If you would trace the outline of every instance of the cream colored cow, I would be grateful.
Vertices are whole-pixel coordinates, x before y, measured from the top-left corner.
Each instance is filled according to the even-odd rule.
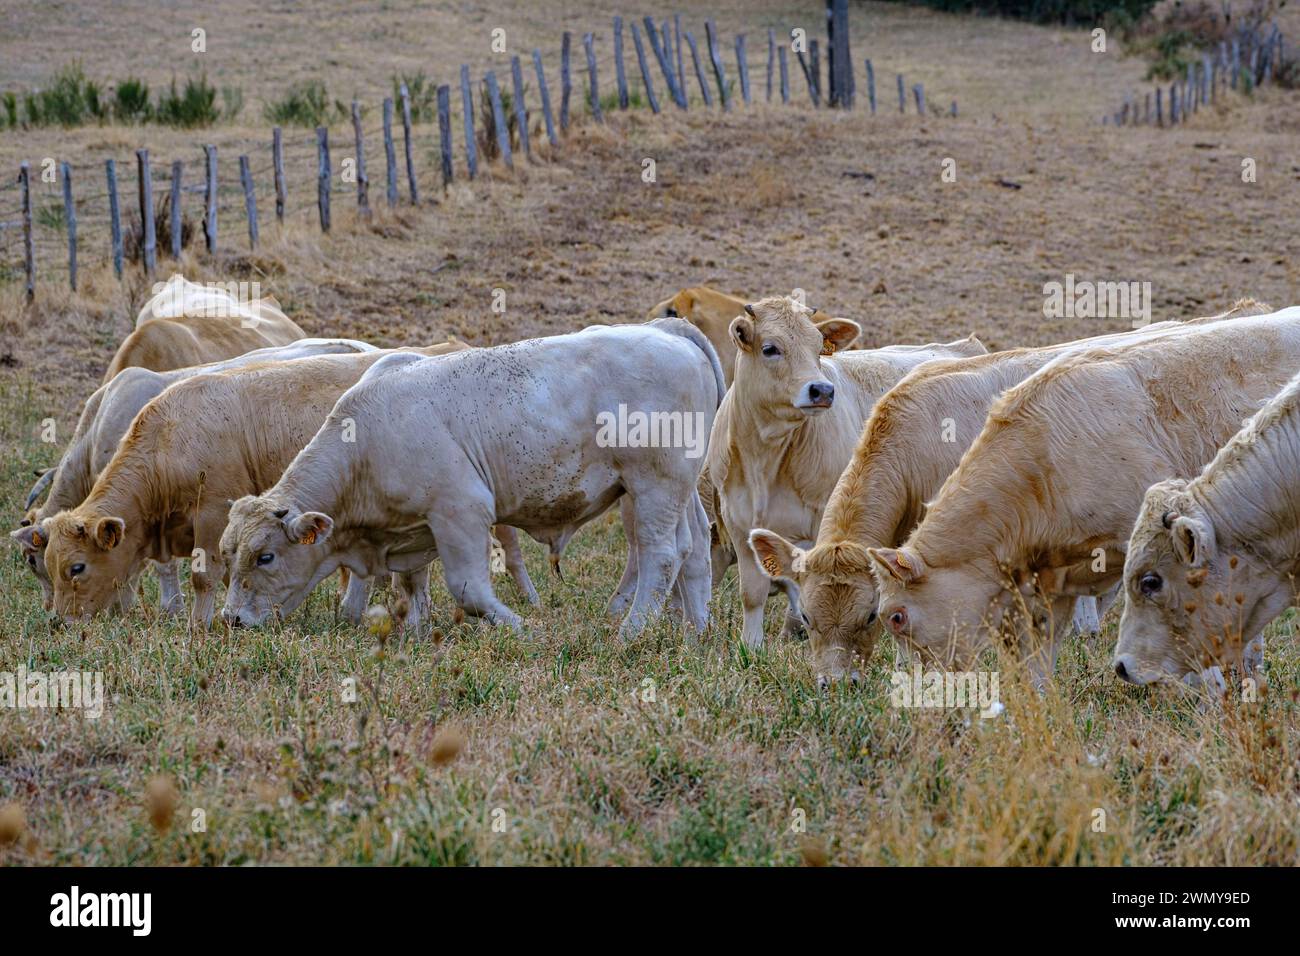
[[[903,346],[842,352],[861,332],[856,322],[834,318],[815,325],[810,311],[789,298],[773,297],[754,304],[732,323],[731,335],[737,349],[736,378],[721,407],[710,438],[706,472],[720,494],[720,520],[730,540],[745,543],[754,528],[768,528],[800,543],[812,543],[828,498],[877,399],[909,371],[929,360],[981,354],[986,350],[974,337],[943,345]],[[752,648],[763,643],[763,612],[770,582],[751,549],[737,548],[740,590],[744,614],[743,639]],[[797,624],[797,592],[792,580],[782,580],[791,604],[787,627]]]

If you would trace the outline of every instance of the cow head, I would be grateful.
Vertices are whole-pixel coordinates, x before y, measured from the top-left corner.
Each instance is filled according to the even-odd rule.
[[[850,542],[829,543],[804,551],[774,532],[758,529],[750,534],[750,543],[761,567],[773,578],[789,578],[799,586],[799,602],[803,622],[809,637],[809,648],[820,685],[846,678],[857,681],[861,669],[870,658],[880,629],[877,613],[875,588],[866,547]]]
[[[44,564],[51,587],[54,613],[66,620],[80,620],[91,616],[117,603],[126,606],[130,604],[130,585],[138,564],[136,547],[127,541],[128,530],[124,519],[83,506],[73,510],[60,512],[33,526],[34,532],[29,536],[34,547],[41,538],[44,542]]]
[[[1285,575],[1264,565],[1257,557],[1218,537],[1212,520],[1191,494],[1184,480],[1170,480],[1153,485],[1147,492],[1126,553],[1123,581],[1125,601],[1113,665],[1117,675],[1130,683],[1145,684],[1168,678],[1185,679],[1214,667],[1242,662],[1244,646],[1292,601],[1292,588]]]
[[[848,347],[862,333],[858,323],[843,319],[831,319],[815,324],[812,318],[814,312],[791,298],[772,297],[744,307],[744,313],[731,321],[730,336],[737,350],[735,384],[738,400],[782,421],[795,424],[830,408],[834,401],[834,387],[822,362],[822,357]]]
[[[329,516],[319,512],[304,512],[288,503],[262,496],[246,496],[233,503],[220,543],[221,550],[229,568],[229,585],[222,613],[223,620],[233,626],[258,626],[273,614],[284,615],[297,608],[323,576],[322,566],[333,550],[327,543],[335,524]]]

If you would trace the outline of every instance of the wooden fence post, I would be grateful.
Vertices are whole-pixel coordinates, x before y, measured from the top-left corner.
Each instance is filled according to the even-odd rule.
[[[35,268],[30,185],[30,164],[26,161],[20,162],[19,181],[21,196],[21,208],[23,228],[24,260],[26,283],[26,297],[29,302],[34,300]]]
[[[323,232],[328,233],[330,229],[330,189],[332,176],[328,140],[328,128],[319,126],[316,131],[317,135],[318,155],[318,208],[321,227]]]
[[[802,51],[796,51],[800,66],[805,78],[810,100],[814,106],[820,106],[819,99],[817,81],[810,67],[809,62]]]
[[[216,254],[218,247],[217,148],[214,144],[204,145],[205,157],[205,242],[208,254]]]
[[[913,91],[918,115],[925,116],[925,106],[923,85],[919,83],[913,86]]]
[[[404,137],[404,149],[410,198],[412,205],[419,205],[420,199],[413,154],[412,128],[409,90],[404,82],[399,89],[401,100]]]
[[[876,114],[877,109],[876,92],[874,72],[871,60],[867,59],[865,62],[868,87],[868,94],[870,111],[872,115]]]
[[[283,223],[286,205],[287,189],[284,171],[282,134],[281,129],[279,126],[273,128],[273,151],[274,185],[276,200],[276,218],[279,223]],[[390,190],[394,190],[395,186],[390,186]],[[395,198],[395,191],[391,203]]]
[[[1177,83],[1172,83],[1170,87],[1170,121],[1171,125],[1177,125],[1180,119],[1179,112],[1179,105],[1178,88]]]
[[[816,105],[820,106],[821,98],[820,49],[819,42],[815,39],[809,39],[809,65],[810,81],[813,87],[814,101]]]
[[[437,102],[440,148],[444,190],[450,185],[453,179],[453,155],[450,108],[450,89],[448,85],[440,85],[437,89]]]
[[[594,119],[598,122],[603,124],[603,116],[600,105],[596,58],[594,52],[594,34],[588,33],[583,36],[583,42],[588,68],[588,80],[590,105]]]
[[[383,102],[382,108],[383,116],[383,133],[386,163],[386,199],[390,207],[395,206],[398,200],[397,171],[395,148],[392,129],[394,103],[392,97],[386,97]]]
[[[77,223],[75,205],[73,198],[70,164],[65,161],[61,163],[60,174],[62,181],[65,226],[67,234],[69,262],[69,279],[70,289],[75,292],[77,287]]]
[[[743,101],[747,106],[751,104],[751,95],[746,58],[745,35],[738,34],[735,41],[737,62]]]
[[[654,114],[659,114],[660,106],[652,84],[652,78],[645,55],[644,48],[637,24],[632,23],[630,28],[647,99]]]
[[[691,52],[696,75],[704,102],[706,106],[712,106],[712,98],[699,55],[696,41],[690,32],[686,31],[684,35]]]
[[[571,34],[565,31],[562,38],[561,57],[561,94],[560,125],[562,131],[567,131],[569,124],[569,111],[570,95],[572,90],[571,73]]]
[[[362,216],[368,216],[370,212],[368,197],[368,177],[366,171],[364,152],[364,143],[359,102],[354,99],[351,104],[351,117],[354,131],[357,196],[358,209]]]
[[[906,102],[904,78],[902,74],[897,74],[897,83],[899,107],[900,114],[905,113]]]
[[[485,75],[494,122],[494,128],[499,152],[504,163],[509,169],[513,169],[513,158],[507,122],[502,104],[498,82],[493,71],[489,70]]]
[[[177,159],[172,165],[170,215],[171,255],[174,260],[180,261],[182,250],[182,242],[183,220],[181,207],[183,194],[182,188],[183,172],[183,162]]]
[[[623,21],[621,16],[614,16],[613,21],[613,33],[614,53],[619,102],[620,110],[626,110],[629,105],[629,100],[623,53],[623,38],[622,33]]]
[[[788,105],[790,98],[788,55],[786,46],[783,44],[777,47],[779,67],[781,102]]]
[[[670,97],[679,108],[686,108],[685,98],[677,89],[676,78],[667,54],[660,40],[659,33],[651,17],[645,17],[644,21],[648,38],[653,52],[663,74]]]
[[[553,148],[558,145],[548,89],[546,81],[542,57],[540,50],[536,48],[533,52],[533,58],[538,81],[539,91],[547,136],[550,144]]]
[[[514,105],[520,144],[523,151],[525,160],[531,159],[531,147],[528,128],[527,112],[525,102],[521,63],[519,58],[516,54],[511,60]]]
[[[775,46],[775,33],[774,29],[769,28],[768,33],[768,57],[766,73],[766,100],[769,104],[772,101],[774,89],[774,74],[776,57]]]
[[[250,246],[250,250],[256,250],[258,243],[258,219],[253,179],[248,155],[239,156],[240,178],[244,194]],[[368,205],[365,209],[368,213]]]
[[[1240,41],[1238,37],[1233,37],[1231,47],[1231,66],[1230,85],[1233,90],[1238,89],[1238,80],[1240,72]]]
[[[711,19],[706,21],[706,42],[718,85],[720,102],[724,111],[730,110],[730,100],[727,89],[724,67],[721,58],[716,29]]]
[[[142,242],[144,267],[147,275],[153,275],[156,267],[156,234],[152,192],[151,166],[147,149],[137,150],[138,182],[138,194],[142,228]]]
[[[110,215],[111,247],[115,273],[120,278],[123,271],[123,247],[115,161],[108,158],[105,163]]]
[[[684,60],[682,50],[682,39],[681,18],[680,14],[674,14],[674,41],[677,73],[679,87],[684,97],[688,96],[684,69]]]
[[[1155,111],[1156,123],[1158,127],[1164,127],[1163,92],[1158,86],[1155,90]]]
[[[461,88],[465,146],[468,175],[471,180],[475,179],[477,174],[477,153],[476,136],[474,128],[474,115],[473,99],[468,65],[462,65],[460,69],[460,82]]]

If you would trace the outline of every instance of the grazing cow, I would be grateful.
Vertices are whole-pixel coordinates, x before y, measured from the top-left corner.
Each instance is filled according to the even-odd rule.
[[[1016,385],[1054,359],[1069,352],[1138,340],[1187,328],[1191,324],[1171,320],[1135,330],[1039,348],[1025,348],[966,358],[930,362],[910,373],[876,403],[851,460],[832,492],[813,548],[806,551],[770,530],[758,529],[749,538],[761,565],[777,568],[777,576],[795,581],[814,666],[821,684],[847,676],[856,679],[859,667],[869,659],[881,626],[877,618],[876,590],[867,548],[900,546],[921,518],[926,506],[984,425],[989,407],[1000,393]],[[1095,597],[1083,596],[1076,601],[1075,628],[1082,633],[1100,629]],[[1254,307],[1245,303],[1229,313],[1197,322],[1213,321]]]
[[[1142,685],[1159,679],[1204,679],[1234,664],[1251,674],[1262,653],[1262,631],[1279,613],[1296,603],[1296,581],[1300,566],[1300,379],[1297,375],[1245,425],[1191,481],[1170,478],[1148,489],[1130,539],[1124,567],[1124,606],[1113,666],[1119,678]]]
[[[53,590],[44,564],[44,540],[33,527],[57,512],[76,507],[85,499],[98,475],[108,463],[139,410],[171,384],[201,374],[218,372],[251,364],[287,360],[318,355],[376,351],[374,346],[351,339],[300,339],[290,345],[259,349],[222,362],[161,372],[131,366],[95,391],[87,400],[70,441],[58,464],[44,471],[28,495],[21,527],[10,534],[22,549],[24,560],[40,581],[46,611],[53,608]],[[179,614],[184,607],[179,587],[177,561],[157,566],[160,589],[160,603],[165,614]],[[41,506],[35,504],[48,487],[49,494]]]
[[[287,344],[305,337],[305,333],[281,311],[272,299],[259,299],[245,304],[218,288],[191,283],[176,274],[153,299],[145,305],[137,319],[137,326],[118,348],[103,379],[107,383],[124,368],[139,367],[160,371],[200,365],[235,357],[256,349]]]
[[[191,578],[195,594],[189,622],[196,629],[208,626],[213,610],[213,587],[226,571],[218,545],[232,499],[269,487],[325,419],[340,395],[383,357],[409,350],[388,350],[349,355],[331,355],[266,364],[195,376],[174,384],[143,407],[84,501],[75,508],[50,516],[34,527],[46,542],[45,563],[53,587],[55,612],[73,620],[94,614],[116,601],[129,604],[129,586],[145,557],[159,562],[192,555]],[[422,577],[412,574],[402,583],[413,604],[420,602],[427,568]],[[417,357],[442,355],[466,347],[447,343],[410,351]],[[358,620],[364,607],[344,607],[349,619]]]
[[[321,579],[341,564],[366,575],[442,560],[447,589],[465,612],[519,628],[521,619],[493,594],[486,557],[488,530],[495,521],[523,529],[558,556],[576,530],[627,494],[634,522],[628,533],[636,564],[635,597],[620,630],[624,639],[634,636],[656,615],[669,589],[675,589],[688,623],[700,630],[708,623],[708,532],[696,490],[704,443],[726,385],[715,352],[698,329],[679,319],[659,319],[642,326],[594,326],[579,332],[462,353],[434,362],[401,356],[380,363],[343,396],[325,424],[272,489],[235,502],[221,545],[232,570],[223,616],[232,626],[258,625],[276,610],[289,614]],[[342,422],[356,421],[356,442],[344,442]]]
[[[1130,532],[1147,488],[1154,482],[1199,468],[1261,403],[1286,381],[1300,362],[1300,307],[1265,315],[1214,322],[1122,346],[1087,350],[1062,356],[995,401],[983,429],[904,544],[897,548],[869,548],[885,625],[905,646],[945,663],[969,664],[992,634],[1006,634],[1028,659],[1038,684],[1051,673],[1064,620],[1076,595],[1101,593],[1119,581]]]
[[[731,386],[734,376],[736,348],[729,331],[732,320],[742,314],[746,303],[753,300],[739,298],[705,286],[697,286],[685,289],[651,309],[647,318],[678,317],[685,319],[701,330],[713,346],[719,358],[727,387]],[[832,317],[816,309],[813,316],[813,322],[823,322]]]
[[[857,438],[876,400],[910,370],[933,359],[984,354],[984,348],[973,336],[947,345],[899,346],[837,354],[860,334],[858,323],[837,318],[814,324],[810,311],[789,298],[773,297],[750,306],[732,323],[731,334],[737,349],[736,378],[718,414],[710,440],[707,468],[710,480],[719,491],[721,523],[729,540],[746,543],[753,528],[770,528],[799,542],[812,542],[833,485],[850,458]],[[764,605],[769,592],[769,579],[749,548],[738,548],[739,583],[744,613],[743,638],[750,648],[762,645]],[[782,578],[791,606],[786,627],[797,625],[796,591],[793,582]]]

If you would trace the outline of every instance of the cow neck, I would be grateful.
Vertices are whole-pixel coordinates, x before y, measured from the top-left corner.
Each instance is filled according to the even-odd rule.
[[[284,473],[276,487],[267,492],[267,496],[291,503],[302,511],[317,511],[329,515],[335,523],[335,534],[354,525],[358,517],[347,507],[355,496],[345,495],[345,477],[356,469],[352,458],[358,453],[348,451],[358,448],[358,443],[344,443],[335,437],[339,429],[328,429],[328,420],[309,445],[301,452]]]
[[[882,441],[872,428],[867,428],[848,466],[837,483],[827,504],[817,544],[857,543],[866,546],[893,546],[900,542],[896,538],[905,528],[910,510],[908,483],[896,458],[896,444]]]

